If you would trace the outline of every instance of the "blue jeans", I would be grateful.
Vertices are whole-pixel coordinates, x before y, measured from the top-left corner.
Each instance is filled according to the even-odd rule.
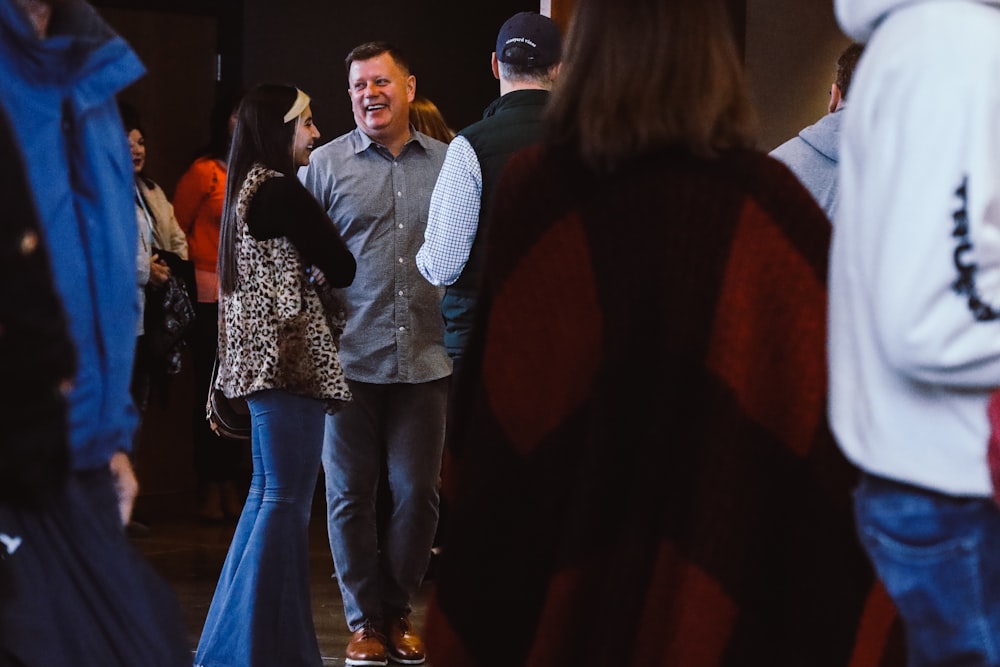
[[[367,619],[379,624],[387,613],[410,613],[412,597],[417,593],[428,565],[438,518],[438,495],[449,382],[449,377],[427,383],[380,385],[350,381],[353,400],[334,415],[328,416],[323,455],[326,483],[329,538],[343,600],[346,622],[353,632]],[[383,459],[386,463],[392,504],[390,516],[385,517],[383,538],[380,544],[376,519],[377,491]]]
[[[859,536],[879,576],[896,606],[905,627],[909,667],[983,667],[1000,665],[1000,512],[990,499],[954,497],[864,474],[855,492],[855,510]]]
[[[247,397],[252,419],[252,448],[253,473],[248,497],[227,554],[196,653],[195,664],[210,667],[262,666],[319,667],[322,663],[312,615],[309,585],[308,522],[320,464],[325,414],[323,401],[278,390],[263,390]]]

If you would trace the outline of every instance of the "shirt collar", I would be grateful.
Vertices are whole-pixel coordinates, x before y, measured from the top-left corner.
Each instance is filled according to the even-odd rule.
[[[378,150],[389,151],[384,146],[375,141],[359,127],[355,127],[353,134],[353,146],[355,154],[359,154],[367,150],[373,146]],[[400,155],[406,152],[414,143],[426,152],[429,147],[428,143],[432,138],[417,131],[411,123],[410,128],[410,138],[406,143]]]

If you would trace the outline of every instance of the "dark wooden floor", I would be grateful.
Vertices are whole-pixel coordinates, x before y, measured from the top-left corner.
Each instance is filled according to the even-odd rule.
[[[150,521],[148,534],[133,538],[133,542],[172,585],[182,606],[189,631],[192,653],[196,645],[233,532],[236,524],[206,525],[197,521],[193,513],[189,516],[182,512],[181,516],[174,516]],[[326,534],[324,510],[318,499],[313,508],[310,530],[310,564],[312,604],[316,628],[324,665],[344,665],[344,651],[349,635],[345,622],[338,585],[332,577],[333,565]],[[412,619],[417,628],[423,627],[427,583],[415,605]]]

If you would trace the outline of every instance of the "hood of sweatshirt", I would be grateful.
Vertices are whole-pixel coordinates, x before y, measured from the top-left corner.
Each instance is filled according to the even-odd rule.
[[[826,114],[815,123],[799,131],[799,137],[810,146],[821,154],[835,162],[839,162],[839,147],[840,127],[843,116],[843,107],[835,112]]]
[[[867,42],[872,33],[885,16],[898,8],[930,2],[944,3],[949,2],[976,2],[989,5],[1000,6],[1000,0],[835,0],[835,11],[837,20],[842,30],[855,41],[862,43]]]

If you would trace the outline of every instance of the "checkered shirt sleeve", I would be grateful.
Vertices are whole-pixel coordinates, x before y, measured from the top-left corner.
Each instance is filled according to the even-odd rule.
[[[458,136],[450,143],[430,201],[428,220],[423,244],[416,256],[417,269],[433,285],[451,285],[459,278],[468,259],[478,228],[482,187],[482,174],[478,158],[470,143],[462,136]]]

